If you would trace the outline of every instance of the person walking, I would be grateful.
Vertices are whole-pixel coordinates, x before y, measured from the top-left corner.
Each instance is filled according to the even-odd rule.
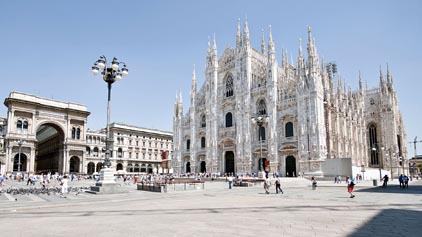
[[[356,196],[353,193],[354,187],[356,183],[356,181],[350,177],[346,176],[348,177],[346,177],[347,189],[350,195],[350,198],[354,198]]]
[[[401,174],[398,179],[399,179],[399,184],[400,188],[404,188],[403,181],[403,174]]]
[[[279,176],[277,174],[275,181],[276,191],[277,195],[280,191],[283,195],[284,194],[282,189],[281,188],[281,180]]]
[[[68,180],[67,175],[64,175],[61,181],[62,191],[61,195],[62,193],[62,195],[67,194],[68,190]]]
[[[228,180],[229,188],[230,190],[232,188],[233,178],[231,175],[226,179]]]
[[[266,194],[267,194],[271,193],[269,191],[271,184],[271,179],[270,181],[269,177],[266,177],[264,184],[264,189]]]
[[[313,191],[314,190],[316,190],[317,184],[317,182],[314,176],[311,177],[311,183]]]
[[[403,188],[408,188],[408,185],[409,179],[407,175],[404,175],[403,178]]]
[[[385,175],[382,180],[383,180],[383,183],[382,188],[386,188],[387,186],[388,181],[389,179],[388,175]]]

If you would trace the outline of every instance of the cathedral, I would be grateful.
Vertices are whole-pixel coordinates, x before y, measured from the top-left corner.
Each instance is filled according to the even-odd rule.
[[[195,70],[193,70],[189,110],[183,112],[182,94],[176,96],[173,121],[174,137],[174,149],[173,168],[176,173],[248,174],[275,173],[283,176],[312,175],[328,176],[341,175],[362,175],[367,179],[385,175],[396,177],[400,173],[407,173],[407,164],[406,134],[402,116],[398,107],[398,100],[392,77],[387,66],[385,77],[380,67],[379,86],[375,88],[364,86],[359,72],[359,87],[354,90],[347,86],[337,72],[337,65],[320,60],[314,38],[309,26],[305,57],[302,47],[302,41],[299,40],[298,56],[296,62],[289,58],[288,51],[282,50],[280,64],[277,59],[276,49],[270,27],[267,43],[262,32],[261,49],[252,48],[247,21],[243,25],[242,33],[240,20],[237,29],[235,48],[228,48],[218,57],[215,36],[212,45],[209,40],[206,59],[205,81],[198,91]]]

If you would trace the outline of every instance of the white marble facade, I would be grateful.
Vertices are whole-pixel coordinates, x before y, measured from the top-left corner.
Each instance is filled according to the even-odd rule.
[[[255,173],[264,170],[290,176],[296,175],[300,172],[320,173],[324,159],[351,158],[353,167],[380,168],[386,170],[399,166],[399,157],[407,157],[405,130],[392,77],[387,66],[386,77],[380,69],[379,87],[373,89],[363,85],[360,74],[356,78],[359,82],[359,88],[353,90],[345,84],[337,72],[337,65],[320,60],[312,33],[308,26],[307,55],[303,53],[301,40],[299,40],[298,58],[294,63],[285,49],[281,50],[281,59],[277,61],[277,54],[270,27],[267,43],[262,32],[261,49],[252,49],[247,22],[243,24],[243,33],[239,21],[237,29],[235,48],[226,48],[220,57],[217,56],[217,46],[215,36],[213,43],[209,42],[206,59],[205,81],[198,91],[195,70],[193,71],[190,98],[190,105],[187,112],[183,111],[182,94],[176,96],[174,111],[174,152],[173,167],[177,173],[234,173],[238,174]],[[259,133],[259,126],[250,119],[260,115],[266,118]]]

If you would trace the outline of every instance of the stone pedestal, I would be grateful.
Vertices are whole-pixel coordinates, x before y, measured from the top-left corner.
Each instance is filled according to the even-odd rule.
[[[262,178],[265,179],[266,178],[266,174],[265,171],[259,171],[258,174],[258,178]]]
[[[116,183],[115,181],[115,177],[114,175],[115,171],[113,169],[109,168],[104,168],[102,169],[101,170],[99,174],[100,178],[100,179],[99,183],[104,184],[111,184]]]
[[[91,186],[89,191],[87,191],[88,193],[95,194],[112,194],[123,193],[127,193],[128,191],[126,188],[122,187],[115,181],[114,170],[110,168],[103,168],[100,172],[100,180],[101,181],[97,182],[95,186]]]

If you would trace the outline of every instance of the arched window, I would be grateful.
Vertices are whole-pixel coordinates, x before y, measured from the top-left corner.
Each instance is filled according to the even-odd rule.
[[[118,155],[117,153],[118,157],[118,158],[122,158],[123,155],[122,148],[118,148]]]
[[[74,126],[72,129],[72,139],[75,139],[76,137],[76,129]]]
[[[77,128],[76,131],[76,139],[80,140],[78,139],[80,139],[80,135],[81,131],[80,128]]]
[[[258,135],[262,141],[266,140],[265,135],[265,127],[261,126],[263,127],[259,127],[259,134]]]
[[[381,147],[382,146],[378,146],[377,137],[377,133],[376,126],[375,124],[371,124],[368,129],[369,129],[369,134],[368,132],[369,140],[369,146],[371,153],[371,165],[380,165],[379,162],[379,154]]]
[[[266,112],[266,105],[264,100],[261,100],[258,105],[258,106],[257,110],[258,108],[257,114],[260,115],[264,115],[268,114]]]
[[[232,112],[231,114],[230,112],[226,114],[226,118],[225,119],[226,123],[226,127],[232,127]]]
[[[201,140],[201,148],[205,148],[205,143],[206,145],[205,141],[205,137],[202,137]]]
[[[190,148],[190,140],[189,138],[186,142],[186,149],[189,150]]]
[[[93,156],[98,157],[99,153],[98,155],[99,151],[98,147],[94,147],[93,152]]]
[[[19,120],[17,122],[17,130],[18,132],[22,132],[22,122],[23,121]]]
[[[234,89],[233,82],[233,78],[230,76],[229,76],[226,81],[226,92],[225,96],[228,97],[229,97],[233,96],[234,92],[233,94],[233,87]]]
[[[293,123],[291,122],[289,122],[285,124],[285,136],[288,137],[292,137],[294,136]]]
[[[26,130],[28,129],[28,121],[24,121],[23,124],[23,129]]]
[[[204,128],[206,127],[206,117],[204,113],[201,117],[201,127]]]

